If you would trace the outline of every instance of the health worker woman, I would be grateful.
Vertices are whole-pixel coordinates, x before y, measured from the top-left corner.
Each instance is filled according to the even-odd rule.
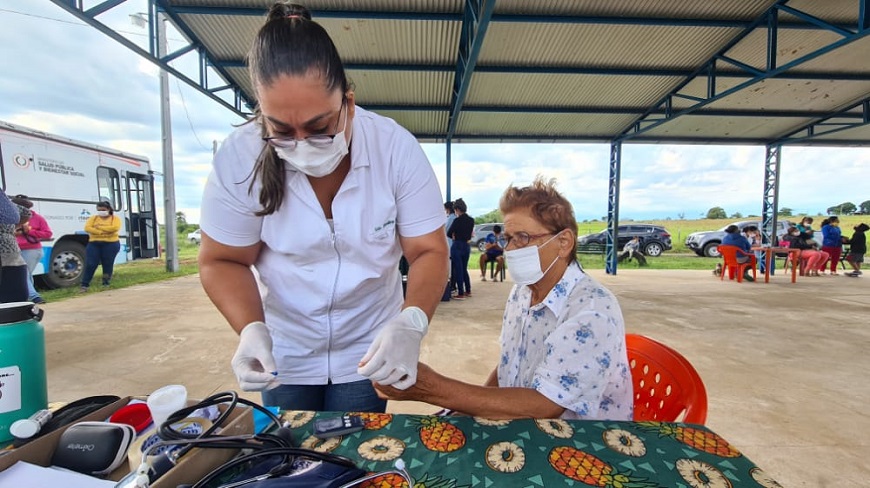
[[[265,25],[259,30],[248,58],[249,70],[258,103],[255,117],[232,133],[217,152],[203,197],[201,218],[202,244],[199,256],[201,281],[208,296],[241,337],[231,365],[243,390],[263,390],[263,403],[287,409],[384,412],[387,403],[376,396],[371,380],[406,389],[415,383],[420,346],[446,282],[447,254],[441,192],[431,166],[416,139],[394,121],[359,108],[333,41],[303,6],[280,3],[271,8]],[[410,264],[406,295],[403,301],[399,261],[404,254]],[[256,270],[267,291],[261,296],[252,268]]]

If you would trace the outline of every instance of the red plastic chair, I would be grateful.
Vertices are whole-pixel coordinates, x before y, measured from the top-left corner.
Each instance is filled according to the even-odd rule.
[[[631,371],[634,390],[634,421],[684,422],[698,424],[705,424],[707,412],[707,397],[705,388],[702,380],[691,363],[675,350],[646,336],[634,334],[627,334],[626,339],[628,359]]]
[[[737,260],[738,253],[744,256],[744,252],[738,247],[730,245],[719,245],[718,250],[724,261],[722,272],[719,279],[723,281],[726,271],[729,275],[729,279],[733,279],[736,271],[738,283],[742,283],[744,274],[746,267],[752,270],[753,279],[757,282],[756,266],[755,268],[756,261],[754,255],[750,255],[750,260],[744,263],[738,263]]]

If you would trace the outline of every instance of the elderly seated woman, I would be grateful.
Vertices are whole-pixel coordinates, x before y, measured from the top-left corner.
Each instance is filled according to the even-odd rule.
[[[510,274],[516,283],[509,295],[503,320],[500,361],[482,387],[443,376],[424,364],[419,365],[416,385],[404,391],[374,383],[380,396],[389,400],[412,400],[426,402],[465,414],[494,419],[534,418],[598,419],[631,420],[633,412],[633,391],[626,349],[624,323],[620,307],[614,295],[585,273],[577,262],[575,252],[577,226],[571,204],[555,190],[554,181],[546,182],[539,176],[529,188],[509,187],[501,198],[500,209],[504,216],[506,244],[505,256]]]

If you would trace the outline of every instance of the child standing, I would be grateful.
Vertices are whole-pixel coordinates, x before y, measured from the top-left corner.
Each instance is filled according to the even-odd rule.
[[[863,263],[863,258],[866,251],[866,239],[865,232],[870,229],[866,223],[862,223],[854,227],[855,232],[854,233],[850,240],[851,245],[849,254],[846,259],[854,269],[854,271],[846,274],[846,276],[857,277],[861,275],[861,263]]]

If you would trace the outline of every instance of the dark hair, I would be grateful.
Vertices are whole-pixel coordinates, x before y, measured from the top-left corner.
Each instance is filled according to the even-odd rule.
[[[839,223],[839,218],[836,216],[832,216],[827,219],[826,220],[829,225],[836,222],[837,223]]]
[[[444,209],[447,211],[452,213],[454,210],[454,206],[453,202],[449,201],[448,201],[444,203]]]
[[[731,234],[739,232],[739,229],[737,225],[733,225],[733,224],[726,227],[725,232],[729,234]]]
[[[9,199],[16,204],[29,209],[33,207],[33,203],[26,195],[20,194],[13,197]]]
[[[467,211],[467,205],[461,198],[456,200],[453,203],[454,209],[461,211],[462,213],[466,213]]]
[[[326,91],[340,89],[344,94],[350,87],[341,59],[333,42],[324,28],[312,20],[310,11],[302,5],[281,2],[274,4],[269,11],[266,22],[257,33],[248,56],[248,70],[254,89],[260,86],[268,86],[281,76],[302,76],[312,72],[321,74]],[[255,181],[259,180],[262,186],[258,197],[263,209],[256,214],[260,216],[272,214],[279,209],[284,199],[286,174],[284,165],[271,146],[265,144],[252,172],[254,177],[249,187],[251,193]],[[252,120],[260,123],[263,136],[267,136],[262,114],[258,106]]]
[[[109,201],[101,201],[96,204],[96,208],[101,209],[106,209],[108,210],[110,215],[113,215],[114,213],[112,206]]]
[[[866,223],[860,223],[860,224],[854,227],[854,230],[858,232],[865,232],[870,229]]]
[[[499,233],[502,231],[502,227],[499,225],[495,225],[493,228],[493,232],[495,233]]]
[[[754,232],[758,231],[758,227],[753,225],[749,225],[749,226],[744,227],[743,232]]]
[[[513,186],[509,186],[499,201],[499,208],[503,216],[518,209],[528,210],[533,217],[551,232],[558,233],[564,230],[570,231],[573,241],[572,247],[576,246],[577,224],[572,204],[560,193],[555,188],[556,179],[545,180],[540,174],[535,179],[530,186],[520,188]],[[568,262],[577,262],[576,253],[572,252]]]
[[[813,218],[809,216],[806,216],[802,218],[801,223],[806,222],[812,224],[814,220]]]

